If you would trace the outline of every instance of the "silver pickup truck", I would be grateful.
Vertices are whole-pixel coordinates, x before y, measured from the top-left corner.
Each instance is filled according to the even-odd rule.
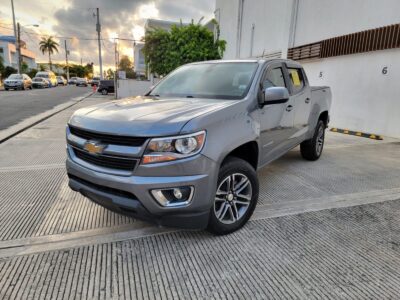
[[[226,234],[237,230],[247,222],[255,209],[259,193],[259,186],[256,171],[300,144],[301,156],[307,160],[314,161],[321,156],[331,103],[331,90],[327,87],[310,87],[302,66],[291,60],[247,60],[202,62],[182,66],[169,75],[144,96],[116,101],[80,109],[69,120],[66,133],[68,158],[66,163],[70,187],[97,203],[115,211],[140,219],[148,220],[160,225],[196,229],[206,229],[216,234]]]

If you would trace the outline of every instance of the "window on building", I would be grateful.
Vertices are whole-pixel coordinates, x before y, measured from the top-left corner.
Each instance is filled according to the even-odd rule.
[[[303,89],[305,85],[304,81],[304,77],[301,69],[293,68],[289,68],[288,70],[289,74],[292,84],[294,91],[292,92],[297,93]]]
[[[286,87],[282,68],[278,67],[268,71],[267,75],[263,82],[263,89],[265,89],[271,87]]]

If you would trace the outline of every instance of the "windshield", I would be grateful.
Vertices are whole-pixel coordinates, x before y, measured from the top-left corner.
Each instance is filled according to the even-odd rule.
[[[49,78],[49,75],[47,74],[37,74],[36,77],[45,78]]]
[[[233,63],[207,63],[190,65],[184,66],[176,70],[169,75],[162,81],[151,91],[150,96],[167,96],[208,98],[225,99],[240,99],[245,96],[249,88],[253,75],[257,68],[258,64],[254,62],[235,62]]]
[[[22,75],[17,74],[13,74],[9,76],[8,79],[22,79]]]

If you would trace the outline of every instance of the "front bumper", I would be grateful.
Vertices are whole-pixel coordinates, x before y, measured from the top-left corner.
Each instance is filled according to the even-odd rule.
[[[10,84],[4,83],[4,88],[13,89],[18,89],[23,87],[23,86],[22,82],[21,84]]]
[[[175,227],[191,229],[203,229],[208,225],[209,212],[214,200],[217,177],[217,167],[215,163],[206,157],[200,155],[190,159],[157,165],[139,166],[131,176],[114,175],[92,170],[77,163],[69,156],[66,163],[70,188],[95,202],[109,209],[129,216],[147,221],[163,226]],[[153,197],[150,191],[154,189],[171,188],[182,186],[194,186],[194,194],[192,200],[187,206],[177,207],[162,207]],[[192,171],[202,171],[197,175],[183,175],[188,168]]]
[[[43,84],[33,83],[32,86],[34,88],[44,88],[45,86],[45,84]]]

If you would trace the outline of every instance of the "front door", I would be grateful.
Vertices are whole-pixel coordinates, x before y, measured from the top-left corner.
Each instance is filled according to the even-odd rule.
[[[298,141],[302,141],[309,129],[309,120],[312,106],[311,91],[306,80],[305,74],[303,69],[296,66],[292,66],[288,65],[287,70],[290,78],[290,82],[292,91],[292,96],[294,100],[296,107],[294,118],[294,122],[295,134],[294,138]]]
[[[279,156],[284,152],[290,149],[290,138],[294,132],[294,117],[295,105],[294,98],[290,97],[288,101],[285,103],[266,105],[260,108],[260,137],[261,147],[262,147],[260,160],[262,165],[267,163],[273,160]],[[288,87],[287,83],[288,79],[284,72],[284,67],[282,63],[276,63],[269,66],[262,77],[260,87],[262,91],[269,87]]]

